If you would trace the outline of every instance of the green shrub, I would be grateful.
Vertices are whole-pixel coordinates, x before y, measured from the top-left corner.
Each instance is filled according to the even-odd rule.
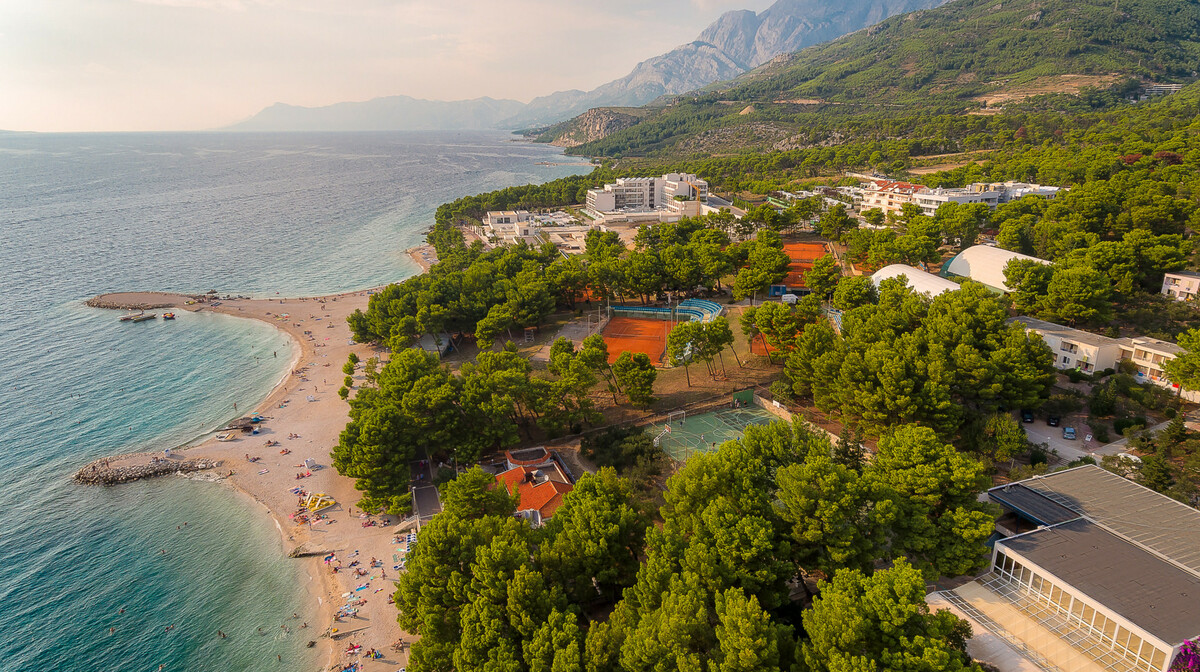
[[[352,375],[355,370],[355,366],[352,362],[347,362],[343,367],[343,372],[347,375]]]
[[[358,356],[356,353],[350,352],[348,358],[348,362],[353,365],[357,365],[360,361]]]
[[[1067,415],[1078,411],[1083,408],[1081,396],[1077,393],[1051,395],[1049,399],[1043,404],[1042,408],[1047,414],[1056,415]]]
[[[352,388],[354,383],[353,376],[347,375],[344,379],[344,386],[348,388]]]
[[[784,401],[791,400],[793,397],[793,393],[792,386],[782,380],[776,380],[770,384],[769,389],[773,397],[776,399]]]
[[[1176,408],[1172,407],[1167,407],[1163,412],[1167,419],[1173,419],[1177,416],[1178,412]]]
[[[1098,442],[1103,443],[1107,443],[1111,441],[1111,439],[1107,425],[1105,423],[1097,421],[1089,421],[1088,425],[1091,430],[1094,439]]]
[[[344,400],[348,398],[350,391],[347,387],[341,387],[338,392],[339,397]]]
[[[1141,416],[1130,418],[1123,418],[1119,419],[1114,422],[1114,431],[1122,436],[1126,435],[1126,430],[1132,428],[1144,429],[1147,425],[1147,421],[1145,417]]]
[[[1111,382],[1094,387],[1088,402],[1088,407],[1091,414],[1095,416],[1105,417],[1113,415],[1116,411],[1116,394],[1115,385]]]
[[[1048,453],[1040,446],[1032,446],[1029,452],[1030,467],[1034,467],[1048,463]]]

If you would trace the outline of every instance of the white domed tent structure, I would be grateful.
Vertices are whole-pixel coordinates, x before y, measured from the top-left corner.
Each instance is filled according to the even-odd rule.
[[[942,275],[948,277],[955,276],[969,278],[981,283],[998,292],[1007,292],[1012,290],[1005,284],[1004,268],[1013,259],[1028,260],[1047,265],[1051,262],[1031,256],[987,245],[975,245],[961,252],[943,266]]]
[[[883,280],[900,276],[906,276],[909,285],[914,291],[926,294],[931,297],[935,297],[945,292],[959,289],[960,285],[952,281],[926,272],[911,266],[900,264],[893,264],[877,270],[870,278],[877,288]]]

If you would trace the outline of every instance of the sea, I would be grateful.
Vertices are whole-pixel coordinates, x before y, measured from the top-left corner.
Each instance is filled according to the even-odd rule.
[[[175,322],[118,323],[118,313],[84,306],[87,297],[110,291],[209,291],[267,297],[317,295],[378,286],[420,272],[404,250],[420,243],[438,205],[458,197],[513,185],[542,182],[591,170],[551,147],[520,142],[500,132],[340,133],[0,134],[0,669],[8,671],[220,671],[317,669],[319,648],[305,647],[318,627],[298,629],[293,613],[313,625],[316,606],[299,563],[285,559],[279,535],[260,506],[223,485],[173,476],[107,488],[74,485],[70,475],[96,457],[190,443],[261,400],[285,373],[293,355],[289,341],[267,324],[214,314],[179,311]]]

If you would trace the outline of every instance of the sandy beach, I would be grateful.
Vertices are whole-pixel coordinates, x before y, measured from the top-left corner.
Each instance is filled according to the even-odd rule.
[[[329,455],[347,421],[348,404],[336,395],[345,374],[341,369],[351,351],[364,360],[380,354],[369,345],[353,344],[345,318],[356,309],[366,309],[368,293],[361,291],[323,297],[262,299],[236,299],[187,304],[194,297],[156,293],[109,294],[97,298],[112,306],[172,303],[177,309],[209,311],[268,322],[288,334],[300,346],[287,374],[262,403],[252,408],[253,399],[229,411],[232,418],[256,412],[266,417],[258,436],[236,432],[238,439],[219,443],[214,436],[187,448],[172,447],[173,459],[219,459],[219,468],[201,472],[199,478],[218,478],[260,502],[272,516],[280,532],[284,554],[299,549],[316,555],[300,558],[310,578],[309,587],[320,601],[319,622],[307,624],[313,640],[324,649],[322,669],[337,669],[357,658],[343,654],[351,643],[384,653],[382,660],[362,660],[364,671],[394,670],[407,664],[407,653],[392,648],[399,640],[412,641],[398,626],[395,607],[387,601],[393,590],[396,525],[364,527],[353,479],[338,475],[330,465]],[[316,524],[298,524],[289,517],[298,509],[297,487],[334,496],[338,505],[323,512],[328,518]],[[334,611],[347,602],[342,595],[366,584],[354,597],[366,600],[355,617],[334,623]],[[163,456],[163,452],[134,454],[108,460],[111,468],[144,464]],[[322,557],[333,552],[343,569],[335,575]],[[310,471],[302,466],[307,457],[321,467]],[[372,556],[383,562],[381,567],[368,567]],[[366,576],[354,576],[357,569],[366,569]],[[337,627],[336,639],[324,636]],[[266,447],[266,441],[278,441],[280,446]],[[311,471],[311,476],[297,479],[297,474]],[[260,459],[249,463],[246,455]],[[362,381],[361,367],[355,378]]]

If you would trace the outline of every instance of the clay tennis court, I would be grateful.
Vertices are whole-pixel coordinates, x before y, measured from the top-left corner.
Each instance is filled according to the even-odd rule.
[[[760,336],[756,336],[750,340],[750,350],[752,354],[765,357],[769,355],[769,353],[777,353],[780,351],[769,344],[765,343]]]
[[[813,267],[813,262],[827,253],[825,245],[818,243],[803,243],[793,242],[784,244],[783,249],[792,262],[789,268],[788,274],[782,283],[790,288],[798,288],[805,287],[804,274]]]
[[[622,352],[646,353],[656,366],[661,366],[666,347],[666,339],[672,327],[672,322],[668,320],[613,316],[601,332],[607,345],[610,363],[615,362]]]

